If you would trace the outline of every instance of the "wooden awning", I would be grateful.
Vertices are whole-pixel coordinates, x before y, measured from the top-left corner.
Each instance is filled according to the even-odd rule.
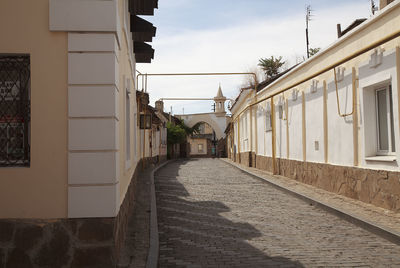
[[[156,35],[156,27],[153,26],[153,24],[135,15],[131,15],[131,31],[133,35],[133,39],[134,41],[145,42],[151,42],[153,37]]]
[[[154,50],[151,45],[147,44],[147,43],[135,41],[134,44],[134,51],[137,64],[138,63],[150,63],[151,61],[154,57]]]

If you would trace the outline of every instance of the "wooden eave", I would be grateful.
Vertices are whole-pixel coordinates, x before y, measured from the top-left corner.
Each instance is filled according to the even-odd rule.
[[[154,57],[154,49],[149,44],[142,42],[136,42],[135,40],[134,45],[134,51],[137,64],[138,63],[150,63],[151,61]]]
[[[130,10],[131,14],[140,15],[154,15],[154,9],[157,8],[158,8],[158,0],[130,0]]]
[[[133,40],[136,41],[147,42],[151,42],[153,37],[156,35],[156,27],[153,26],[153,24],[135,15],[131,15],[131,31],[133,35]]]

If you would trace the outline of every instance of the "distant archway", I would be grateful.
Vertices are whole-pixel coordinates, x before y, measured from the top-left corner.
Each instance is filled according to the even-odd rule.
[[[187,126],[192,127],[196,124],[202,122],[209,124],[213,129],[215,131],[216,139],[218,140],[225,137],[225,133],[224,133],[227,123],[227,118],[224,116],[218,116],[217,117],[215,113],[201,113],[203,114],[198,114],[180,115],[179,117],[184,120],[184,122]]]

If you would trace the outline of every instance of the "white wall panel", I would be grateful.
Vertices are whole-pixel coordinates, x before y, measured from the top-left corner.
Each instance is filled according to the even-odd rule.
[[[68,107],[69,117],[114,117],[119,118],[119,107],[118,109],[119,94],[115,86],[104,86],[98,85],[100,86],[69,86],[68,90],[69,98]]]
[[[305,106],[306,114],[306,160],[312,162],[324,162],[324,145],[323,104],[323,87],[318,87],[315,93],[308,92],[305,94],[306,100]]]
[[[288,109],[288,113],[289,135],[289,159],[303,161],[303,154],[302,131],[302,101],[301,92],[300,92],[296,101],[289,100]]]
[[[353,152],[354,148],[353,143],[353,120],[352,116],[340,117],[338,113],[335,83],[331,81],[327,86],[327,100],[328,122],[328,163],[332,164],[352,166],[353,164]],[[338,91],[341,114],[351,113],[352,109],[352,76],[351,71],[346,71],[343,81],[338,82]]]
[[[96,33],[68,33],[68,51],[71,52],[118,52],[118,46],[115,34],[113,33],[107,33],[109,34],[103,33],[100,34]]]
[[[49,0],[49,29],[52,31],[95,31],[116,32],[118,24],[117,15],[117,1],[96,1],[92,0],[88,1],[82,0]]]
[[[94,217],[114,217],[118,214],[119,194],[119,184],[113,184],[115,185],[95,186],[88,186],[80,187],[68,186],[68,218]]]
[[[69,153],[68,162],[68,179],[69,184],[103,184],[114,183],[118,182],[119,178],[119,167],[118,169],[119,161],[119,154],[115,152],[95,152],[85,153],[79,152],[77,153],[73,152]]]
[[[100,118],[98,119],[69,119],[69,150],[118,150],[118,122],[116,119]]]
[[[118,86],[118,72],[117,61],[116,57],[114,53],[69,53],[68,58],[69,62],[68,67],[68,82],[70,85],[76,84],[80,85],[85,84],[101,84],[114,85]]]
[[[286,116],[284,110],[285,105],[284,107],[283,105],[283,111],[281,119],[279,115],[279,109],[277,105],[276,108],[275,112],[276,132],[276,156],[279,158],[286,158],[287,156],[287,151],[286,134],[286,120],[284,120]]]

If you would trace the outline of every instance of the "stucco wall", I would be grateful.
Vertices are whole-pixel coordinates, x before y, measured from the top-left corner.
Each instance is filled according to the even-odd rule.
[[[1,34],[0,53],[23,53],[30,54],[31,66],[31,162],[30,168],[0,168],[0,218],[57,218],[66,217],[67,211],[67,107],[67,34],[62,32],[49,32],[49,3],[45,0],[38,1],[22,0],[1,0],[0,5],[0,30]]]
[[[305,121],[306,129],[306,148],[306,160],[313,162],[324,162],[324,136],[323,113],[320,111],[323,111],[323,99],[324,89],[321,85],[321,87],[317,87],[317,91],[312,94],[309,90],[305,95],[305,113],[306,123]]]
[[[289,127],[288,131],[289,141],[289,159],[303,160],[302,133],[302,96],[301,91],[296,100],[289,99],[288,114],[288,123]]]
[[[335,83],[331,79],[327,83],[327,100],[328,122],[328,162],[333,164],[350,166],[353,165],[353,120],[351,116],[342,117],[338,114],[336,90]],[[339,105],[341,114],[347,114],[352,112],[352,78],[351,69],[346,71],[343,80],[338,82]]]

